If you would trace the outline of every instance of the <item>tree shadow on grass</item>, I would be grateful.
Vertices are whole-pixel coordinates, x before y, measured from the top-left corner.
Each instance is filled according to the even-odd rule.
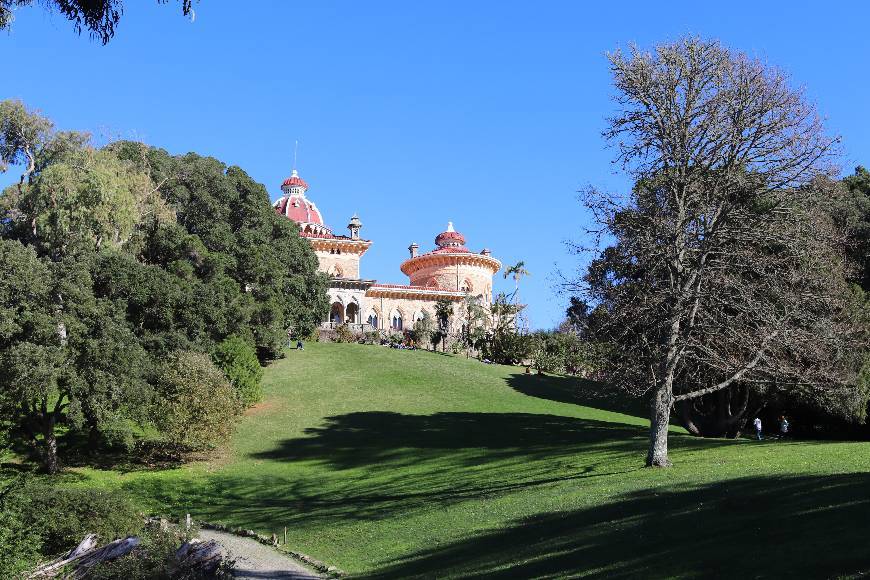
[[[580,486],[585,479],[621,474],[641,469],[646,443],[646,429],[637,426],[543,414],[509,413],[438,413],[431,415],[407,415],[389,412],[361,412],[329,417],[323,426],[307,429],[305,437],[285,440],[269,451],[252,454],[251,474],[219,474],[191,487],[175,481],[170,487],[158,480],[135,483],[137,493],[163,499],[164,503],[189,505],[208,516],[232,513],[235,519],[248,525],[272,526],[303,521],[326,525],[349,520],[374,519],[472,500],[486,499],[571,482]],[[276,475],[274,466],[263,469],[256,465],[263,461],[279,463],[313,462],[328,469],[292,470],[286,479]],[[712,442],[697,442],[709,448]]]
[[[845,575],[864,576],[870,569],[870,552],[865,544],[870,525],[870,475],[864,473],[826,476],[744,478],[693,488],[643,490],[595,507],[564,512],[548,513],[513,522],[508,527],[396,559],[370,575],[374,578],[469,577],[539,578],[584,576],[618,578],[701,577],[705,578],[776,577],[823,578]]]
[[[624,414],[645,419],[649,418],[649,398],[632,396],[620,389],[604,383],[576,377],[558,376],[529,375],[517,373],[509,376],[507,380],[509,386],[516,391],[532,397],[595,408]]]
[[[306,437],[284,440],[275,449],[251,455],[256,459],[291,462],[309,460],[324,462],[334,469],[347,469],[388,464],[394,467],[426,457],[455,451],[473,449],[484,450],[488,461],[516,457],[530,459],[540,457],[556,457],[596,449],[617,452],[637,452],[646,436],[645,428],[625,424],[544,414],[443,412],[430,415],[412,415],[382,411],[371,411],[332,416],[325,419],[325,425],[305,429]]]

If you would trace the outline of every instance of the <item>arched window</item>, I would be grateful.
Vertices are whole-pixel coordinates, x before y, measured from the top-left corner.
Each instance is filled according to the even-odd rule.
[[[355,324],[359,322],[359,306],[354,302],[352,302],[347,305],[346,312],[346,320],[348,323]]]
[[[376,329],[379,328],[378,321],[378,317],[377,313],[373,312],[368,317],[367,321],[369,325]]]
[[[329,268],[328,273],[332,278],[343,278],[343,272],[340,266],[334,264]]]
[[[336,323],[340,324],[340,323],[344,322],[344,314],[345,310],[343,306],[340,302],[335,302],[331,305],[330,314],[330,322]]]
[[[465,279],[462,283],[460,287],[461,292],[471,293],[473,290],[473,286],[469,280]]]
[[[403,321],[401,313],[395,310],[391,316],[391,329],[400,331],[403,330]]]

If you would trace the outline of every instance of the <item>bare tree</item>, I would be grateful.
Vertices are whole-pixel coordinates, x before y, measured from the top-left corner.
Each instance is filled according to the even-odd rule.
[[[634,393],[651,395],[651,424],[647,466],[669,466],[667,430],[673,404],[740,385],[776,385],[838,393],[847,387],[850,331],[841,266],[833,243],[831,222],[818,207],[826,201],[825,188],[809,186],[818,176],[831,173],[837,139],[827,137],[817,113],[781,72],[714,42],[689,36],[646,53],[633,46],[628,54],[618,51],[609,55],[619,109],[604,135],[618,150],[617,161],[637,182],[630,196],[615,197],[590,188],[584,198],[600,227],[597,240],[616,240],[600,254],[576,286],[607,313],[598,332],[612,344],[613,379]]]

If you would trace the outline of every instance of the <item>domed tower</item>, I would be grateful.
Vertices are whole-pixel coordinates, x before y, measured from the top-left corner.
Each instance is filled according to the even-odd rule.
[[[401,265],[401,269],[410,279],[411,285],[450,291],[456,291],[483,297],[488,303],[492,298],[492,276],[501,269],[501,262],[491,256],[489,250],[485,249],[478,253],[473,252],[465,246],[466,238],[454,229],[452,222],[448,222],[447,229],[435,238],[436,249],[418,256],[416,244],[410,246],[411,257]]]
[[[360,277],[360,259],[372,242],[361,239],[359,234],[362,224],[358,216],[353,215],[348,226],[352,236],[336,235],[324,222],[322,215],[315,203],[306,197],[309,186],[294,169],[291,174],[281,185],[282,197],[272,204],[276,212],[297,223],[302,237],[308,238],[318,258],[320,270],[328,274],[333,278],[355,280]]]
[[[272,204],[276,212],[296,222],[300,228],[300,232],[327,235],[332,233],[330,229],[324,225],[322,216],[315,204],[306,197],[306,193],[309,188],[308,184],[302,179],[294,168],[291,174],[282,184],[281,189],[283,194],[281,198]]]

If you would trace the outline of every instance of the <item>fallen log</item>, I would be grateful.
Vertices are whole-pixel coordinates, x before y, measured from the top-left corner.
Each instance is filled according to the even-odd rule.
[[[130,553],[140,542],[139,537],[129,537],[116,540],[100,547],[96,547],[96,536],[89,534],[66,556],[37,568],[28,578],[51,578],[56,576],[68,567],[72,568],[74,572],[66,577],[73,579],[82,578],[94,566],[102,562],[110,561]]]
[[[184,543],[176,552],[175,555],[176,563],[174,567],[176,571],[193,572],[200,572],[208,574],[215,574],[222,561],[222,557],[219,544],[213,540],[204,541],[196,540],[192,540]]]

